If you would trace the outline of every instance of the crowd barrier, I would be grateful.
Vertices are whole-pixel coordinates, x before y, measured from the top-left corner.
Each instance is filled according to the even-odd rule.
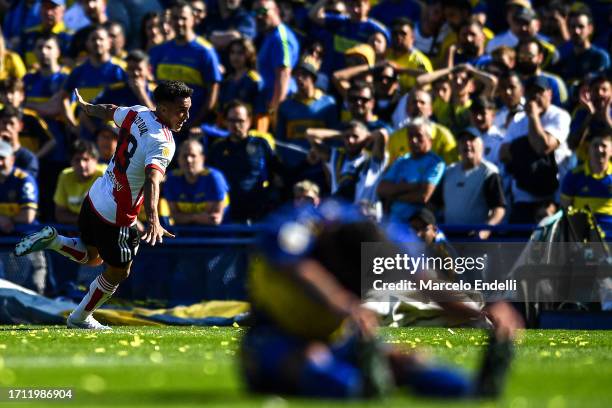
[[[249,253],[255,242],[258,226],[224,225],[217,227],[175,227],[176,239],[164,239],[164,244],[153,247],[142,244],[130,276],[120,287],[117,297],[133,300],[159,301],[159,305],[170,306],[188,304],[211,299],[232,299],[241,300],[245,298],[245,279]],[[52,296],[66,296],[77,299],[82,295],[82,290],[100,272],[102,267],[95,268],[80,266],[53,252],[47,251],[44,256],[17,258],[12,253],[14,245],[23,234],[30,232],[33,227],[19,226],[15,234],[10,236],[0,236],[0,277],[35,290],[41,273],[46,273],[46,294]],[[447,226],[441,225],[451,240],[476,240],[471,232],[486,228],[493,231],[491,242],[526,241],[535,226],[531,225],[473,226],[459,225]],[[53,225],[66,235],[78,233],[73,226]]]

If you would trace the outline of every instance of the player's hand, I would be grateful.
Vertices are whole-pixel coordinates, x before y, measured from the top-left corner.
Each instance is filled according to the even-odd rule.
[[[155,223],[149,222],[144,233],[141,238],[145,242],[154,247],[156,243],[163,243],[163,237],[168,237],[173,238],[176,236],[169,232],[162,227],[159,222]]]
[[[590,90],[586,87],[581,87],[579,93],[579,103],[588,110],[592,116],[595,112],[595,108],[591,100]]]
[[[373,338],[376,334],[376,332],[379,326],[378,316],[375,312],[364,307],[360,305],[357,305],[352,308],[349,316],[349,320],[356,326],[362,336],[366,338]]]
[[[517,311],[510,305],[504,302],[499,302],[489,306],[485,309],[485,313],[489,319],[493,322],[495,329],[495,335],[499,340],[510,339],[514,338],[518,329],[524,328],[524,321]]]
[[[531,118],[538,117],[542,114],[542,110],[536,101],[532,100],[531,100],[529,101],[528,101],[525,108],[527,115]]]

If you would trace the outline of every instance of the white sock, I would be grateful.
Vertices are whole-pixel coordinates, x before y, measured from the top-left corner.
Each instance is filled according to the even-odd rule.
[[[84,320],[88,317],[111,297],[118,287],[120,285],[112,285],[100,274],[91,284],[88,292],[79,304],[71,314],[75,320]]]
[[[54,241],[49,246],[49,248],[63,255],[76,262],[83,264],[87,263],[88,259],[87,250],[86,246],[79,237],[66,237],[58,234]]]

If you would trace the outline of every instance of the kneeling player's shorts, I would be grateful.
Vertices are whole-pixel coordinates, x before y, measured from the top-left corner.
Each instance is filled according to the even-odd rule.
[[[109,265],[116,267],[123,267],[127,265],[132,261],[136,254],[140,243],[140,235],[135,225],[130,227],[124,226],[116,226],[109,223],[102,219],[96,212],[92,206],[88,196],[83,202],[79,215],[78,224],[83,242],[87,245],[96,247],[102,259]]]

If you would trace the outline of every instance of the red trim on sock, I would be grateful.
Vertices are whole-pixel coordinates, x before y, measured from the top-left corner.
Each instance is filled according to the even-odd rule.
[[[83,261],[86,258],[87,254],[86,252],[79,251],[73,248],[63,245],[59,250],[65,252],[70,255],[76,260],[79,262]]]
[[[104,290],[110,293],[115,291],[113,290],[117,289],[107,281],[100,275],[97,279],[98,285]]]
[[[96,288],[93,293],[91,298],[87,305],[85,306],[85,310],[89,312],[93,310],[104,294],[100,289]]]

